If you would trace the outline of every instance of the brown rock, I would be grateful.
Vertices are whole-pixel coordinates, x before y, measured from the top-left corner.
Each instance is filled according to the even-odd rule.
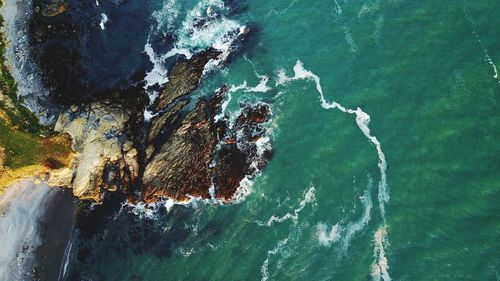
[[[51,2],[46,5],[42,8],[42,15],[46,17],[53,17],[63,13],[68,9],[68,5],[67,0],[52,0]]]
[[[190,112],[183,121],[181,127],[177,129],[161,147],[159,151],[146,166],[143,177],[144,191],[143,196],[146,202],[156,201],[160,198],[172,198],[176,200],[186,200],[190,196],[196,196],[205,198],[209,197],[208,189],[211,185],[211,174],[209,166],[216,141],[211,129],[210,123],[205,113],[207,105],[205,101],[200,101],[197,106],[196,109]]]
[[[182,109],[188,102],[187,100],[180,100],[174,104],[171,108],[166,111],[165,113],[155,117],[151,120],[151,124],[148,131],[148,135],[147,140],[149,144],[155,139],[156,139],[163,129],[173,125],[178,118],[178,114]]]
[[[208,50],[195,55],[189,59],[182,59],[177,62],[170,73],[169,80],[165,85],[157,100],[157,108],[161,110],[178,98],[190,94],[200,84],[204,68],[208,61],[220,55],[220,52],[213,49]]]

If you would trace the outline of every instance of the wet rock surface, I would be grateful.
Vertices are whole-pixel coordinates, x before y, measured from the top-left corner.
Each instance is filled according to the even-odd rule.
[[[146,202],[152,202],[164,198],[171,198],[182,201],[194,197],[209,198],[214,197],[220,199],[230,201],[240,186],[241,181],[247,176],[254,176],[256,172],[266,164],[270,154],[270,147],[258,147],[259,141],[265,136],[266,130],[263,124],[270,120],[270,110],[268,105],[260,104],[255,107],[245,106],[233,125],[229,123],[228,117],[215,118],[221,112],[221,104],[227,91],[227,87],[223,86],[207,101],[199,101],[194,110],[189,112],[180,125],[159,148],[151,160],[147,163],[143,178],[143,197]]]
[[[196,108],[187,115],[179,128],[172,133],[172,134],[146,166],[143,179],[144,189],[144,199],[148,202],[154,201],[160,198],[172,198],[178,200],[186,200],[188,195],[206,198],[209,198],[208,189],[211,184],[209,166],[211,159],[211,155],[216,143],[216,139],[213,134],[210,122],[206,116],[207,104],[204,100],[197,104]]]
[[[169,76],[169,81],[164,85],[164,89],[161,92],[156,104],[157,108],[160,109],[164,108],[176,99],[188,95],[199,86],[205,65],[212,59],[217,58],[221,53],[218,51],[213,49],[209,49],[196,55],[189,59],[181,58],[174,66]]]

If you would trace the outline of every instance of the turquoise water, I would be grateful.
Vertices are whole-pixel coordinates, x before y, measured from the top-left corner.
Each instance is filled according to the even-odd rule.
[[[147,251],[108,252],[102,247],[96,271],[102,280],[379,280],[377,269],[385,269],[392,280],[500,280],[500,159],[500,113],[498,106],[500,95],[500,78],[494,73],[500,65],[500,40],[498,35],[500,2],[492,0],[470,1],[450,1],[368,0],[274,1],[254,0],[245,4],[247,9],[234,19],[241,23],[253,23],[260,28],[254,43],[223,69],[207,77],[199,92],[210,93],[223,83],[236,86],[246,81],[249,88],[258,85],[264,74],[270,79],[264,92],[234,91],[226,113],[237,112],[239,102],[262,100],[273,106],[273,121],[269,124],[274,155],[267,168],[255,180],[252,193],[242,203],[226,206],[203,204],[193,207],[174,206],[173,214],[183,214],[183,219],[165,219],[156,223],[166,226],[164,230],[183,229],[183,239],[172,239],[167,256],[159,256]],[[370,134],[379,141],[387,162],[387,171],[380,169],[377,148],[356,123],[356,115],[322,107],[314,76],[318,77],[326,100],[354,110],[359,107],[370,116]],[[297,61],[302,61],[304,69],[310,71],[308,78],[279,83],[280,72],[292,78]],[[384,171],[387,176],[387,194],[379,184]],[[386,201],[379,195],[390,195]]]

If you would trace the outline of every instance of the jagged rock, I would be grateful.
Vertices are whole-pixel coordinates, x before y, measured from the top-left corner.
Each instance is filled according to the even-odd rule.
[[[131,181],[138,177],[139,166],[137,159],[137,152],[130,140],[124,139],[123,128],[130,117],[129,112],[121,108],[116,108],[100,103],[94,103],[85,108],[85,114],[75,114],[68,110],[60,114],[54,129],[59,132],[68,133],[73,139],[73,148],[78,154],[74,164],[71,184],[75,195],[82,199],[91,199],[99,203],[102,193],[101,188],[106,188],[111,190],[119,188],[126,189]],[[110,180],[110,171],[118,171],[111,177],[120,177],[119,185]]]
[[[146,166],[143,178],[144,189],[143,196],[146,202],[156,201],[160,198],[173,198],[177,200],[186,200],[190,196],[197,196],[205,198],[209,197],[208,189],[211,185],[211,175],[209,165],[211,161],[211,155],[216,143],[216,140],[211,129],[210,122],[206,116],[207,104],[205,101],[200,101],[194,110],[189,113],[183,121],[181,127],[176,130],[153,158]]]
[[[266,129],[263,124],[270,119],[270,110],[268,105],[262,103],[255,106],[248,105],[244,106],[241,113],[237,118],[235,123],[230,130],[223,138],[218,153],[218,160],[214,170],[214,182],[217,197],[229,200],[233,197],[239,187],[242,180],[247,176],[255,176],[255,173],[265,166],[271,155],[271,147],[266,143],[268,139],[263,139],[266,133]]]
[[[204,68],[207,63],[221,54],[219,51],[212,49],[208,49],[208,50],[195,55],[189,59],[182,59],[177,62],[173,68],[169,76],[169,81],[164,86],[164,88],[158,97],[156,105],[158,109],[164,108],[178,98],[188,95],[199,86],[203,73]]]
[[[182,108],[188,104],[188,100],[180,100],[162,114],[156,117],[151,120],[151,124],[148,131],[148,135],[147,139],[148,143],[153,142],[163,130],[173,125],[177,121],[179,117],[179,113],[182,109]]]
[[[227,91],[227,87],[223,85],[209,101],[200,101],[194,110],[188,113],[179,128],[175,129],[146,166],[143,178],[143,199],[147,202],[152,202],[162,198],[171,198],[177,200],[185,200],[192,196],[196,197],[209,198],[214,195],[218,198],[229,201],[233,198],[239,187],[242,180],[247,176],[254,176],[256,172],[266,164],[270,148],[263,145],[262,137],[266,134],[264,123],[270,119],[270,110],[268,105],[262,103],[255,106],[245,106],[242,112],[230,127],[227,118],[215,118],[221,109],[221,104]],[[210,188],[214,188],[215,194],[210,192]]]

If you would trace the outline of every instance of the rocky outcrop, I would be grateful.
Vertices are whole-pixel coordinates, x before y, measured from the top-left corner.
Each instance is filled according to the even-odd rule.
[[[194,110],[188,113],[178,128],[174,130],[166,142],[161,145],[151,160],[146,164],[143,180],[143,197],[146,202],[152,202],[164,198],[171,198],[177,200],[186,200],[190,197],[212,198],[212,196],[229,202],[240,186],[240,182],[247,176],[254,176],[257,171],[265,165],[270,154],[270,147],[259,143],[265,134],[264,123],[270,119],[270,111],[268,106],[260,103],[257,107],[245,106],[233,125],[229,123],[228,118],[216,119],[216,115],[220,113],[222,100],[227,91],[227,87],[223,86],[211,99],[199,102]]]
[[[228,200],[232,198],[240,186],[241,181],[247,176],[252,177],[256,175],[267,163],[271,155],[271,149],[268,138],[266,136],[266,129],[264,125],[270,118],[270,109],[268,105],[263,103],[255,106],[245,105],[235,122],[222,138],[218,154],[218,160],[214,172],[214,183],[217,188],[217,193],[218,197]]]
[[[131,141],[124,137],[124,128],[130,117],[130,112],[107,104],[99,103],[94,103],[84,108],[68,110],[61,113],[55,126],[55,130],[69,134],[73,139],[73,149],[78,152],[75,162],[72,177],[70,184],[75,195],[82,199],[89,199],[100,202],[103,190],[115,191],[119,189],[126,191],[130,185],[138,176],[139,166],[137,159],[138,152]]]
[[[195,55],[189,59],[182,58],[175,64],[169,76],[169,81],[164,86],[156,103],[157,108],[161,109],[172,103],[176,99],[188,95],[199,86],[205,65],[212,59],[216,58],[221,54],[219,51],[212,49],[208,49],[208,50]]]
[[[180,60],[174,68],[176,69],[165,88],[170,90],[169,96],[164,89],[161,105],[156,115],[149,123],[142,123],[141,111],[127,110],[127,106],[116,106],[111,102],[95,102],[87,106],[74,106],[60,114],[55,127],[56,131],[69,134],[73,140],[73,147],[77,154],[68,185],[72,186],[74,194],[80,198],[101,202],[104,193],[119,191],[135,202],[139,200],[149,203],[169,198],[183,202],[191,197],[213,198],[230,201],[237,191],[244,177],[254,177],[267,162],[270,156],[270,148],[267,143],[265,123],[270,119],[270,107],[266,104],[242,105],[241,113],[232,121],[221,113],[221,105],[228,90],[226,86],[222,86],[215,94],[194,101],[189,95],[199,84],[204,67],[199,61],[208,62],[210,53],[205,53],[204,58],[200,55],[192,58],[196,63],[190,60]],[[187,79],[183,79],[184,75],[181,70],[186,72]]]
[[[147,202],[155,201],[161,198],[172,198],[178,200],[186,200],[188,195],[193,196],[208,198],[209,194],[208,190],[211,185],[211,174],[209,166],[211,159],[212,152],[215,146],[216,140],[212,131],[211,124],[206,116],[207,104],[205,101],[200,101],[194,110],[189,113],[183,121],[181,126],[172,134],[146,166],[143,178],[144,189],[143,196]]]
[[[53,130],[71,136],[73,149],[77,152],[70,169],[50,173],[49,180],[54,184],[72,187],[75,197],[102,203],[106,193],[116,192],[133,201],[153,202],[167,198],[185,200],[191,197],[217,198],[229,201],[233,197],[244,178],[254,176],[267,163],[268,151],[265,124],[270,119],[270,108],[262,103],[256,107],[243,105],[240,116],[231,119],[221,113],[221,105],[228,89],[224,86],[211,96],[198,97],[191,94],[197,89],[210,66],[218,65],[231,58],[231,54],[249,34],[249,28],[241,28],[232,35],[238,36],[231,48],[198,50],[190,57],[178,56],[169,71],[168,81],[159,88],[159,96],[148,109],[155,115],[148,123],[143,120],[147,97],[144,91],[144,67],[127,69],[125,77],[105,76],[110,72],[121,69],[100,65],[106,58],[92,55],[100,45],[91,41],[104,34],[97,24],[86,21],[100,18],[99,10],[87,8],[96,4],[92,1],[75,4],[66,0],[33,0],[34,12],[30,21],[29,43],[34,60],[41,71],[41,78],[45,86],[51,89],[50,95],[51,103],[57,106],[57,120]],[[44,165],[56,168],[63,165],[53,159],[47,159]],[[85,10],[88,14],[80,15],[79,10]]]

